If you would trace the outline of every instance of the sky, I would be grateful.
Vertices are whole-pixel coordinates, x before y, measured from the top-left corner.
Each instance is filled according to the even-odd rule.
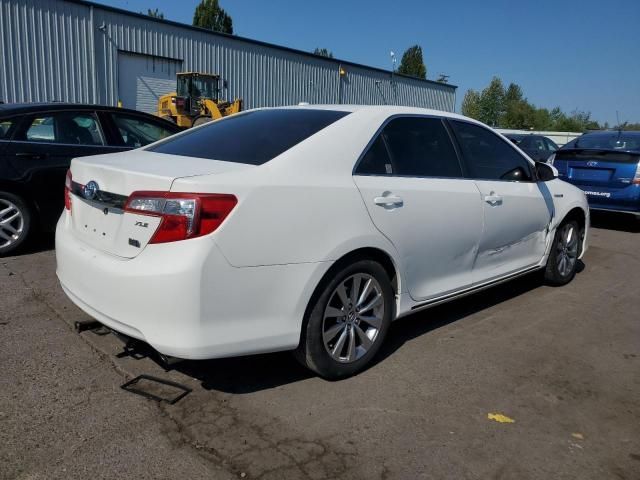
[[[520,84],[527,99],[537,106],[551,108],[559,106],[567,113],[577,110],[591,112],[593,119],[613,125],[617,123],[616,111],[621,121],[640,122],[640,0],[518,0],[421,0],[340,0],[309,1],[301,0],[220,0],[221,6],[231,15],[236,35],[307,51],[320,47],[329,49],[338,59],[390,69],[390,51],[395,51],[399,61],[404,50],[415,44],[422,46],[428,79],[435,79],[441,73],[450,76],[450,83],[457,85],[457,110],[466,91],[471,88],[480,90],[487,86],[493,76],[499,76],[507,86],[511,81]],[[97,0],[101,3],[137,12],[157,8],[170,20],[191,24],[197,0]]]

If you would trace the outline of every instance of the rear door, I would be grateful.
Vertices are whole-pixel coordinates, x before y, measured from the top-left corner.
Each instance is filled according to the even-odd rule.
[[[6,153],[16,178],[24,183],[31,198],[36,202],[44,220],[54,221],[62,210],[64,202],[63,193],[66,172],[72,158],[123,150],[105,145],[104,134],[95,113],[91,111],[60,111],[42,113],[29,115],[21,125],[7,149]]]
[[[473,181],[464,180],[461,166],[446,126],[440,117],[409,116],[392,118],[373,140],[355,169],[354,178],[374,224],[394,245],[399,253],[406,284],[411,295],[416,300],[423,300],[471,285],[473,263],[482,232],[482,208],[479,193]]]
[[[544,255],[548,236],[548,227],[554,213],[552,199],[545,187],[537,183],[531,163],[518,152],[512,145],[487,128],[470,122],[452,120],[451,124],[461,149],[469,177],[473,179],[481,193],[484,219],[484,230],[474,268],[473,283],[482,283],[537,265]]]

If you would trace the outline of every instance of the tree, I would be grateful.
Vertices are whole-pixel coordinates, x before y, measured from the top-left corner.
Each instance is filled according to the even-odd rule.
[[[461,107],[462,114],[468,117],[473,118],[479,120],[481,115],[480,110],[480,94],[476,91],[470,88],[466,93],[463,99]]]
[[[480,101],[480,120],[485,123],[491,126],[498,126],[504,110],[504,103],[505,91],[501,80],[497,77],[493,77],[488,87],[487,87],[482,91]]]
[[[481,121],[491,126],[514,129],[524,129],[547,130],[582,132],[586,130],[598,129],[602,128],[598,122],[591,119],[591,112],[575,110],[569,115],[565,114],[558,106],[550,110],[536,107],[527,100],[520,86],[511,82],[505,91],[502,81],[497,77],[493,77],[489,85],[479,93],[472,89],[468,90],[462,102],[461,109],[463,114]],[[640,130],[640,123],[632,126]]]
[[[160,19],[164,19],[164,14],[158,10],[158,8],[153,9],[155,10],[148,9],[147,15],[151,17]]]
[[[524,97],[521,87],[514,83],[510,83],[504,95],[503,106],[503,113],[498,123],[502,128],[523,129],[535,128],[536,118],[536,108],[531,104]]]
[[[315,48],[315,51],[314,49],[313,54],[329,58],[333,58],[333,55],[331,51],[325,48]]]
[[[426,78],[427,70],[423,60],[423,55],[422,48],[418,45],[414,45],[406,50],[403,55],[400,66],[398,69],[398,73],[425,79]]]
[[[227,34],[233,34],[232,18],[219,5],[218,0],[201,0],[200,4],[196,7],[193,20],[193,25],[196,26]]]

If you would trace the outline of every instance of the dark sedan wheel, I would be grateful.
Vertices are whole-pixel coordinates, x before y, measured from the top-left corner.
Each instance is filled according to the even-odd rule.
[[[362,260],[345,267],[328,281],[311,307],[301,341],[297,351],[297,357],[304,365],[326,378],[336,379],[353,375],[364,369],[376,354],[384,340],[393,315],[395,298],[389,277],[383,267],[374,261]]]
[[[545,271],[545,279],[549,284],[558,286],[568,284],[574,277],[576,272],[583,236],[583,231],[577,222],[572,220],[561,224],[557,229],[554,241],[547,263]]]
[[[5,256],[16,251],[24,242],[28,236],[31,226],[31,214],[29,209],[23,200],[19,196],[4,192],[0,192],[0,256]]]

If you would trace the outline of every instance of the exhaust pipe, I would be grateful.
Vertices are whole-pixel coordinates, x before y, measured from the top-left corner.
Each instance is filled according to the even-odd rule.
[[[169,356],[158,352],[160,360],[165,366],[170,367],[183,361],[185,360],[175,357]]]

